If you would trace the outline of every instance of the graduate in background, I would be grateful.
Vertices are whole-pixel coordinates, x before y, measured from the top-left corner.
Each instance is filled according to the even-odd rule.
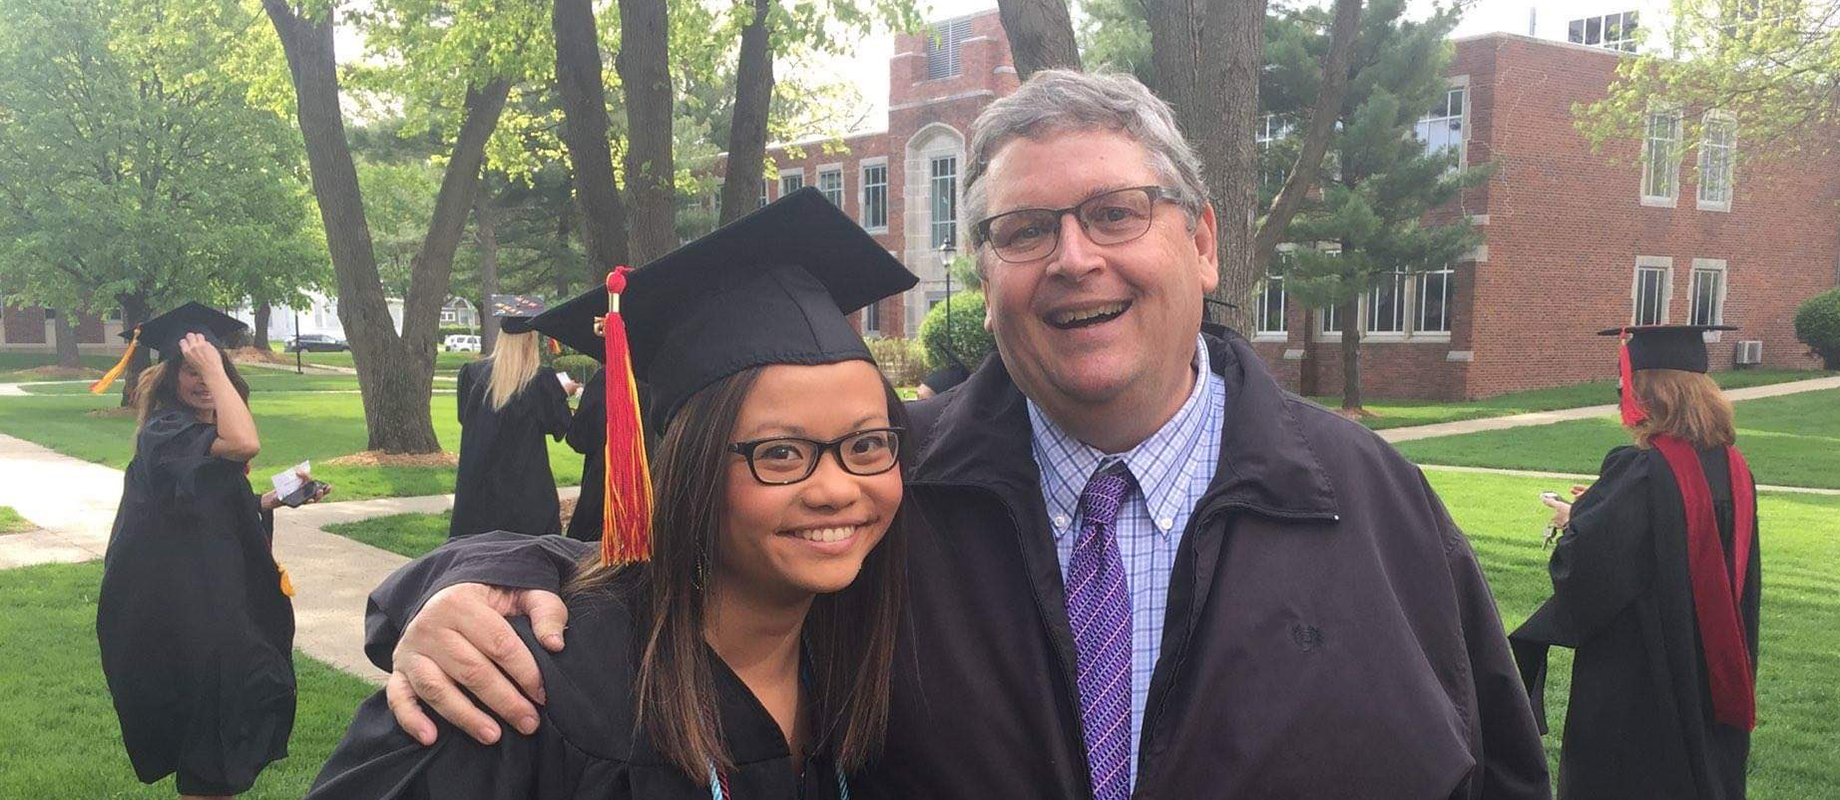
[[[540,365],[539,335],[530,328],[530,319],[543,308],[541,299],[496,294],[491,313],[503,321],[492,355],[462,367],[458,380],[457,407],[462,436],[449,538],[499,530],[532,535],[560,533],[560,508],[544,436],[563,439],[571,420],[567,397],[579,388],[574,382],[563,383],[551,368]]]
[[[609,515],[599,552],[560,536],[536,540],[580,562],[567,590],[573,646],[554,655],[538,645],[523,620],[518,627],[549,688],[539,722],[485,746],[453,727],[443,727],[428,748],[398,728],[383,691],[368,699],[308,795],[315,800],[382,799],[505,800],[728,798],[771,800],[848,798],[847,775],[878,751],[886,722],[895,638],[904,595],[903,406],[844,315],[916,284],[913,276],[814,189],[792,194],[637,271],[615,273],[619,313],[608,313],[606,291],[572,307],[581,326],[602,315],[608,339]],[[641,447],[632,378],[645,378],[654,392],[647,420],[661,435],[653,488]],[[379,593],[419,592],[398,574]],[[466,543],[472,549],[503,535],[490,533]]]
[[[139,412],[135,455],[126,469],[122,498],[109,543],[98,601],[97,631],[103,670],[119,717],[124,743],[139,779],[151,784],[174,772],[181,797],[223,797],[247,791],[268,762],[285,757],[295,709],[295,680],[290,656],[294,625],[287,579],[271,556],[274,509],[283,503],[272,491],[257,497],[245,475],[261,444],[247,404],[248,388],[222,349],[222,342],[246,327],[235,319],[196,303],[191,303],[141,324],[131,345],[147,343],[160,353],[159,363],[141,372],[135,396]],[[305,502],[317,501],[326,491],[319,483]]]
[[[1550,565],[1554,595],[1509,637],[1542,725],[1547,647],[1568,646],[1576,650],[1558,777],[1560,798],[1696,798],[1703,800],[1742,798],[1755,703],[1760,585],[1760,568],[1754,482],[1735,444],[1731,407],[1710,377],[1702,332],[1732,327],[1673,325],[1608,330],[1602,334],[1623,336],[1621,380],[1622,417],[1635,442],[1607,454],[1597,482],[1580,493],[1574,506],[1547,496],[1561,531]]]

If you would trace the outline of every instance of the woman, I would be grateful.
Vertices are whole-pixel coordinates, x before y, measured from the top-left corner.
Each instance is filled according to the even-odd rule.
[[[1560,764],[1559,796],[1583,798],[1742,798],[1755,705],[1760,574],[1754,483],[1735,442],[1731,407],[1705,372],[1708,364],[1702,333],[1723,326],[1649,326],[1604,332],[1627,337],[1623,351],[1623,419],[1635,443],[1607,454],[1595,485],[1576,488],[1576,505],[1546,496],[1561,532],[1550,565],[1554,596],[1510,637],[1537,708],[1541,699],[1547,646],[1556,644],[1576,649]]]
[[[271,556],[275,492],[255,496],[245,475],[261,444],[246,402],[249,390],[218,343],[244,326],[227,316],[193,302],[141,325],[138,337],[159,349],[163,360],[141,372],[137,385],[138,428],[135,454],[126,471],[123,494],[107,552],[98,605],[97,630],[104,672],[119,716],[124,743],[140,780],[151,784],[174,772],[180,797],[228,797],[247,790],[266,763],[285,756],[296,702],[290,647],[294,627],[287,580]]]
[[[578,387],[560,382],[556,373],[539,362],[539,335],[530,329],[528,312],[505,316],[492,355],[464,366],[459,373],[457,403],[462,436],[449,538],[500,530],[533,535],[560,532],[560,509],[545,436],[562,439],[571,421],[567,398]]]
[[[802,191],[632,273],[617,315],[606,312],[607,294],[596,291],[536,321],[545,330],[589,331],[605,313],[609,341],[630,340],[631,373],[617,343],[608,346],[610,501],[619,510],[647,470],[637,453],[633,376],[650,383],[650,426],[660,434],[651,518],[638,509],[639,533],[656,532],[650,545],[616,514],[599,556],[584,561],[567,590],[573,647],[555,655],[538,646],[522,620],[519,628],[550,689],[534,734],[513,733],[488,747],[448,727],[426,748],[398,729],[382,692],[368,701],[315,784],[312,798],[772,798],[847,798],[847,774],[876,753],[887,717],[893,644],[904,591],[900,569],[906,544],[900,463],[904,409],[843,314],[913,285],[915,278],[816,193]],[[845,228],[831,238],[812,228],[840,221]],[[619,553],[641,556],[655,545],[650,561],[623,561]],[[804,229],[812,236],[789,241],[783,232]]]

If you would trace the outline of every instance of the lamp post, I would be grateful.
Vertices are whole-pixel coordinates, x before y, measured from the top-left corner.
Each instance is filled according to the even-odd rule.
[[[300,344],[299,313],[298,308],[292,309],[294,324],[294,345],[296,353],[296,368],[297,374],[303,374],[301,349]]]
[[[952,364],[959,364],[960,360],[956,350],[953,332],[951,305],[952,297],[952,264],[954,253],[954,241],[948,240],[939,245],[940,264],[945,277],[945,323],[947,356]]]

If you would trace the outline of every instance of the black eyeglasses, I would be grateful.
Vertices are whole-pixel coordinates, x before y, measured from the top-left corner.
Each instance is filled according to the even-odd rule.
[[[1106,245],[1125,243],[1142,237],[1149,229],[1155,204],[1159,199],[1178,203],[1178,192],[1157,186],[1142,186],[1115,190],[1093,196],[1074,206],[1059,209],[1029,208],[1012,211],[990,217],[973,226],[973,233],[978,243],[988,243],[1001,260],[1013,263],[1029,262],[1050,256],[1057,250],[1063,216],[1072,212],[1084,232],[1095,244]]]
[[[887,472],[898,463],[900,441],[905,429],[894,427],[861,430],[833,440],[821,441],[797,437],[776,437],[733,443],[728,449],[746,458],[755,480],[767,485],[787,485],[805,480],[814,473],[825,452],[834,452],[838,462],[847,473],[859,476],[870,476]]]

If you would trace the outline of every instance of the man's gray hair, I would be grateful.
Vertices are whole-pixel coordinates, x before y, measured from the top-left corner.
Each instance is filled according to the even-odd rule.
[[[988,188],[983,179],[996,152],[1016,138],[1040,139],[1059,133],[1089,130],[1107,130],[1121,133],[1145,146],[1151,167],[1189,215],[1191,226],[1208,198],[1197,155],[1177,127],[1170,106],[1129,75],[1084,73],[1057,69],[1035,72],[1016,92],[989,105],[973,123],[966,176],[965,203],[968,224],[973,226],[988,215]],[[973,246],[979,245],[972,227]]]

